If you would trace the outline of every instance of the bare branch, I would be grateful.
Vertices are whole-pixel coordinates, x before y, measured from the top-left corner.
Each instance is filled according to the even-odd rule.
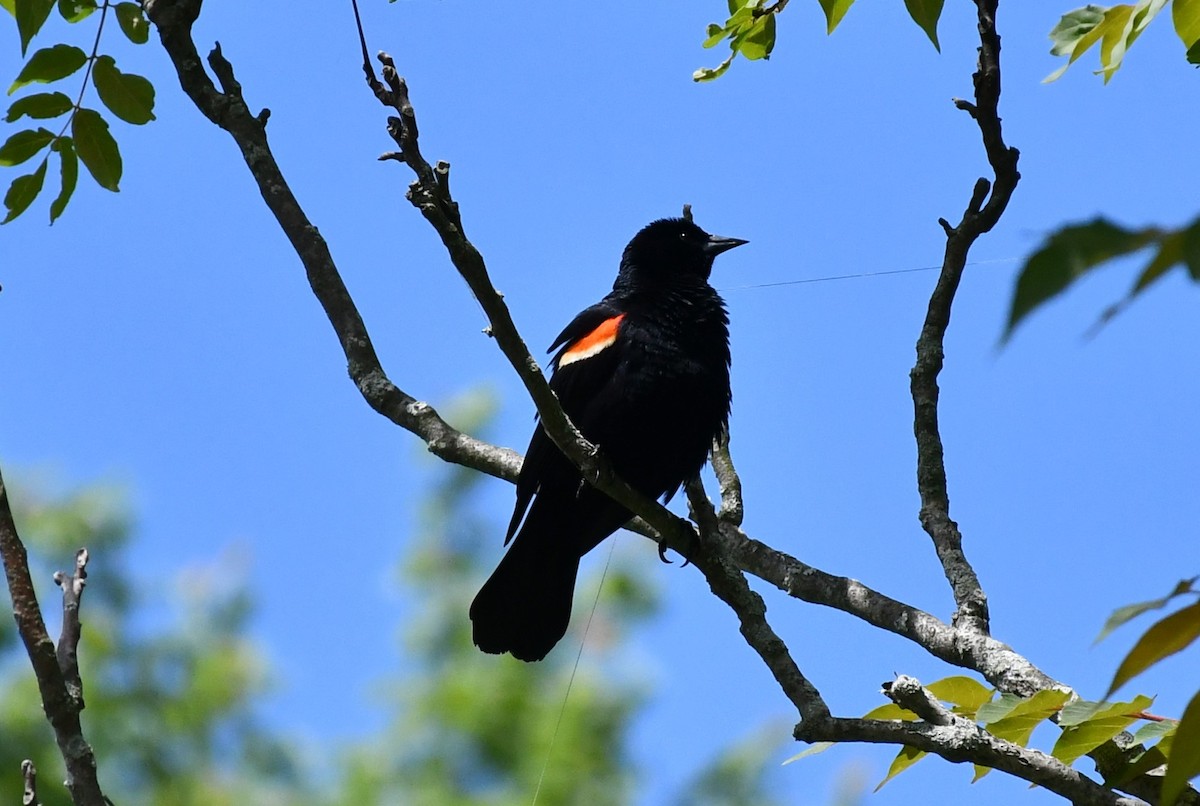
[[[434,228],[446,248],[453,265],[466,282],[489,320],[489,332],[517,373],[535,405],[544,430],[554,443],[580,470],[588,482],[642,518],[661,537],[661,543],[686,556],[693,539],[692,526],[655,501],[632,489],[612,471],[601,452],[583,437],[569,420],[520,334],[502,297],[492,283],[482,256],[465,235],[458,205],[449,194],[449,163],[439,162],[435,170],[421,154],[417,122],[405,80],[397,72],[392,57],[381,51],[383,84],[375,79],[372,71],[365,69],[371,89],[380,102],[399,113],[388,119],[388,131],[399,147],[399,154],[416,176],[406,196]]]
[[[56,740],[67,770],[67,785],[76,806],[104,806],[106,801],[98,782],[95,758],[92,749],[83,736],[80,720],[81,698],[73,697],[69,690],[52,641],[47,631],[37,600],[29,570],[26,550],[17,532],[3,478],[0,475],[0,549],[18,631],[24,644],[36,677],[44,711],[54,731]]]
[[[719,519],[700,481],[697,477],[685,485],[690,507],[700,528],[700,546],[688,555],[693,564],[703,573],[713,593],[730,607],[739,618],[740,631],[746,641],[757,653],[770,670],[785,694],[797,709],[803,721],[831,719],[830,710],[817,689],[804,675],[792,657],[785,642],[777,635],[766,620],[766,607],[761,597],[750,588],[741,570],[731,563],[719,540]]]
[[[163,45],[175,66],[183,89],[207,118],[233,136],[266,203],[302,261],[312,289],[336,333],[348,363],[349,374],[367,403],[387,419],[422,438],[439,458],[514,481],[520,466],[520,455],[508,449],[496,447],[459,432],[443,420],[432,406],[411,396],[393,384],[383,370],[364,323],[334,263],[326,243],[301,208],[270,151],[263,122],[248,109],[230,63],[215,48],[209,59],[224,91],[218,91],[205,72],[190,33],[200,8],[197,0],[148,0],[145,11],[158,30]]]
[[[990,230],[1001,216],[1020,178],[1017,169],[1018,151],[1004,145],[998,109],[1000,90],[1000,40],[995,27],[997,0],[976,0],[980,43],[978,68],[974,74],[975,104],[955,99],[956,106],[965,111],[977,122],[994,176],[994,183],[980,177],[960,223],[953,227],[944,219],[938,219],[947,236],[942,270],[929,302],[927,314],[916,348],[917,358],[911,374],[911,392],[914,403],[914,432],[917,444],[917,479],[921,501],[920,520],[934,545],[956,600],[955,626],[985,634],[989,631],[989,614],[985,593],[962,548],[962,536],[956,523],[951,519],[943,447],[938,423],[939,375],[944,363],[944,341],[953,302],[971,246],[980,235]]]

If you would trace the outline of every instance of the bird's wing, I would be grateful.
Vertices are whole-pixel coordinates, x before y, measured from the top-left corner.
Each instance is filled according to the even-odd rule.
[[[554,370],[550,383],[565,411],[579,429],[586,433],[590,424],[580,421],[597,397],[604,395],[610,386],[618,363],[618,350],[612,348],[616,343],[623,313],[608,301],[603,301],[584,310],[574,318],[551,344],[549,351],[559,350],[552,362]],[[506,545],[516,533],[534,496],[546,481],[573,477],[573,467],[557,448],[539,424],[534,432],[517,481],[517,500],[505,541]]]

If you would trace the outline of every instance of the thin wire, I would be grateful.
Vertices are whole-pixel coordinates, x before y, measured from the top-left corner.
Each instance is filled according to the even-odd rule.
[[[726,287],[720,288],[723,292],[807,284],[829,281],[865,278],[935,270],[943,268],[939,265],[842,275],[773,282],[768,283]],[[964,265],[971,266],[1013,262],[1019,258],[1013,257],[971,262]]]
[[[600,580],[596,588],[596,594],[581,638],[578,652],[571,672],[552,736],[550,744],[533,796],[530,806],[536,806],[540,792],[552,755],[565,713],[566,708],[575,677],[578,670],[588,633],[597,608],[600,596],[615,550],[618,535],[614,535],[610,541],[610,548]]]

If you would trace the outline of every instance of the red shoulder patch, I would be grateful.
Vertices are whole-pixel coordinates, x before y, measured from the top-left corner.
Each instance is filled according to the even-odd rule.
[[[562,354],[558,363],[559,368],[575,362],[595,356],[615,342],[617,337],[619,326],[625,314],[620,314],[604,321],[589,333],[570,345]]]

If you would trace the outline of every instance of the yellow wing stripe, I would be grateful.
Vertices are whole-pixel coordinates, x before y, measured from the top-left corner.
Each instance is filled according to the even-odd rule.
[[[621,314],[604,321],[592,331],[574,343],[562,354],[558,364],[559,368],[597,355],[616,341],[619,325],[625,314]]]

